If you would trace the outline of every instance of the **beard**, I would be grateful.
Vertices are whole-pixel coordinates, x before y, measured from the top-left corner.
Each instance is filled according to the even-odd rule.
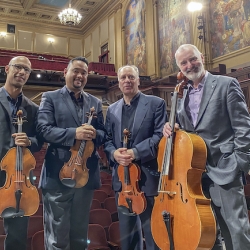
[[[188,79],[193,81],[197,80],[201,78],[205,70],[203,64],[199,64],[199,65],[192,67],[191,69],[184,72],[183,73]]]

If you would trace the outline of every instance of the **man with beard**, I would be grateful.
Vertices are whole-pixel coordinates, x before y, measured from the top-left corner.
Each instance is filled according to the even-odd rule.
[[[45,250],[72,250],[87,249],[87,236],[90,206],[91,206],[94,189],[100,188],[100,181],[98,159],[96,147],[102,145],[105,133],[104,129],[102,107],[101,101],[97,98],[83,91],[88,75],[88,61],[83,57],[76,57],[69,62],[68,66],[64,71],[66,85],[61,89],[44,93],[42,97],[37,120],[37,130],[39,134],[49,145],[46,154],[42,170],[40,185],[42,189],[44,209]],[[77,156],[78,148],[72,149],[76,142],[83,141],[93,141],[95,147],[93,153],[88,159],[84,156],[87,161],[86,165],[89,170],[89,178],[87,184],[82,187],[75,188],[74,181],[69,178],[61,182],[59,176],[59,172],[70,159],[72,153],[77,160],[72,160],[73,165],[81,164],[82,155]],[[93,107],[95,108],[96,118],[93,118],[91,125],[86,123],[88,119],[85,114]],[[76,175],[80,172],[76,170]]]
[[[206,144],[207,148],[207,154],[206,171],[202,178],[202,183],[204,194],[211,199],[212,207],[226,245],[226,250],[246,250],[250,249],[250,229],[242,179],[242,172],[248,173],[250,166],[250,118],[244,96],[237,80],[230,77],[217,75],[215,76],[206,71],[203,64],[204,58],[200,51],[194,45],[188,44],[184,44],[179,47],[175,55],[176,62],[182,73],[192,82],[184,92],[182,100],[179,100],[177,110],[177,118],[179,125],[176,124],[176,130],[179,126],[184,130],[188,132],[195,133],[202,137]],[[163,132],[166,137],[172,136],[172,129],[167,122],[164,127]],[[213,249],[222,249],[221,242],[217,238]]]
[[[10,148],[17,146],[26,147],[32,152],[40,151],[41,143],[36,139],[35,120],[38,109],[38,105],[37,105],[24,96],[22,90],[30,75],[31,71],[31,63],[27,57],[22,56],[18,56],[13,58],[5,68],[6,76],[6,81],[3,87],[0,88],[0,159],[1,161]],[[8,214],[6,213],[1,215],[4,219],[4,228],[6,233],[5,246],[5,250],[14,250],[18,249],[22,250],[26,250],[28,219],[27,215],[20,217],[20,214]],[[25,121],[22,127],[22,132],[17,133],[17,126],[15,126],[17,110],[22,110]],[[6,175],[6,171],[0,171],[0,182],[2,187],[5,184],[6,178],[11,178],[11,176]],[[14,172],[15,169],[11,170],[8,165],[8,170]],[[1,197],[1,200],[8,197]],[[11,181],[13,186],[16,184]],[[4,190],[2,190],[2,195],[4,194]],[[15,159],[13,159],[13,163],[15,163]]]

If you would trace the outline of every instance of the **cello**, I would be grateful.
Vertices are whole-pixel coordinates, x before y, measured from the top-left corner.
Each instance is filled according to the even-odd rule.
[[[202,190],[201,181],[202,174],[205,170],[207,151],[205,143],[201,137],[193,133],[188,133],[180,129],[175,132],[169,138],[163,137],[159,143],[158,156],[158,161],[159,171],[161,171],[158,189],[158,196],[156,197],[151,217],[151,227],[153,238],[160,249],[165,250],[182,250],[211,249],[214,245],[216,234],[216,224],[212,209],[210,200],[205,197]],[[182,96],[184,87],[187,83],[187,79],[182,81],[177,85],[173,94],[171,110],[169,123],[172,129],[175,126],[177,103],[178,96]],[[180,81],[183,77],[182,73],[177,76]]]
[[[0,214],[2,218],[9,218],[25,216],[30,216],[34,214],[38,209],[40,200],[38,192],[36,188],[30,181],[30,171],[35,168],[36,164],[35,158],[31,153],[29,149],[21,146],[17,146],[8,150],[6,154],[3,158],[0,164],[2,170],[6,172],[6,180],[4,186],[0,188]],[[17,117],[18,133],[22,133],[23,115],[23,111],[19,110],[17,113]]]
[[[138,181],[140,178],[140,173],[141,175],[140,169],[138,165],[134,163],[131,163],[127,166],[125,166],[119,165],[117,171],[119,178],[119,179],[122,183],[122,189],[120,193],[119,191],[118,202],[118,209],[123,213],[130,216],[133,216],[141,214],[146,208],[146,199],[143,192],[141,192],[139,188]],[[129,131],[126,129],[124,129],[123,134],[124,134],[123,145],[124,148],[127,148],[128,141],[129,135]]]
[[[87,159],[92,155],[94,148],[94,144],[92,140],[91,141],[85,140],[76,140],[76,143],[72,146],[70,150],[71,152],[71,157],[67,163],[66,162],[60,171],[59,176],[59,177],[61,181],[64,185],[69,187],[72,188],[80,188],[84,186],[85,186],[88,181],[89,177],[89,170],[86,165]],[[90,125],[92,121],[93,118],[96,117],[95,109],[93,106],[87,114],[88,120],[87,124]]]

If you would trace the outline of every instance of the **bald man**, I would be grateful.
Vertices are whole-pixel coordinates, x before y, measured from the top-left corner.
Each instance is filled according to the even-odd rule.
[[[26,147],[32,152],[40,151],[41,143],[37,141],[35,129],[35,120],[38,108],[38,106],[23,95],[22,90],[30,75],[31,71],[31,63],[27,57],[21,56],[13,58],[5,68],[6,75],[7,75],[5,84],[0,89],[0,139],[0,161],[4,157],[9,149],[18,145],[19,146]],[[5,246],[5,250],[26,250],[28,220],[27,216],[19,217],[19,215],[7,216],[2,214],[1,216],[4,217],[4,228],[6,233]],[[18,134],[16,126],[13,122],[18,110],[22,110],[27,121],[23,125],[23,132]],[[6,175],[5,171],[0,171],[0,184],[2,187],[5,183]]]

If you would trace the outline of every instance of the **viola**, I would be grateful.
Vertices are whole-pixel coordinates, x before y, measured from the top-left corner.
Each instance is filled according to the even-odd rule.
[[[122,184],[122,189],[120,193],[119,191],[118,202],[118,209],[123,213],[127,215],[138,215],[145,211],[146,207],[146,199],[143,192],[140,191],[139,187],[138,182],[140,179],[140,173],[141,175],[140,169],[138,165],[134,163],[131,163],[127,166],[125,166],[119,165],[117,171],[119,179],[120,180]],[[123,145],[124,148],[127,148],[129,133],[128,129],[124,129],[123,134],[124,134]]]
[[[173,135],[168,138],[163,137],[160,142],[158,152],[158,161],[160,176],[158,191],[158,195],[156,198],[151,217],[151,227],[153,238],[160,249],[165,250],[184,250],[207,249],[211,249],[214,245],[216,234],[216,224],[212,209],[210,200],[205,197],[202,190],[201,179],[202,175],[205,170],[207,151],[205,143],[201,137],[193,133],[188,133],[182,130],[177,130]],[[174,128],[176,119],[177,99],[183,96],[183,90],[187,83],[187,79],[183,80],[183,76],[180,73],[177,78],[182,81],[177,85],[173,94],[169,125]]]
[[[6,180],[4,186],[0,188],[0,214],[2,218],[10,218],[24,216],[30,216],[34,214],[38,209],[40,200],[38,192],[36,188],[30,181],[30,171],[35,168],[36,162],[34,157],[28,148],[20,146],[16,146],[8,150],[6,154],[3,158],[0,164],[2,170],[6,172]],[[20,133],[22,132],[23,118],[23,113],[21,109],[17,113],[17,122],[18,127],[17,132]]]
[[[83,140],[76,140],[76,143],[72,146],[70,150],[71,152],[71,156],[70,160],[66,163],[64,165],[60,171],[59,176],[60,179],[63,184],[71,188],[80,188],[84,186],[85,186],[88,181],[89,177],[89,170],[86,165],[87,160],[92,154],[94,149],[94,145],[93,141]],[[93,106],[87,114],[88,118],[88,120],[87,124],[90,125],[92,121],[92,119],[96,117],[95,109]]]

